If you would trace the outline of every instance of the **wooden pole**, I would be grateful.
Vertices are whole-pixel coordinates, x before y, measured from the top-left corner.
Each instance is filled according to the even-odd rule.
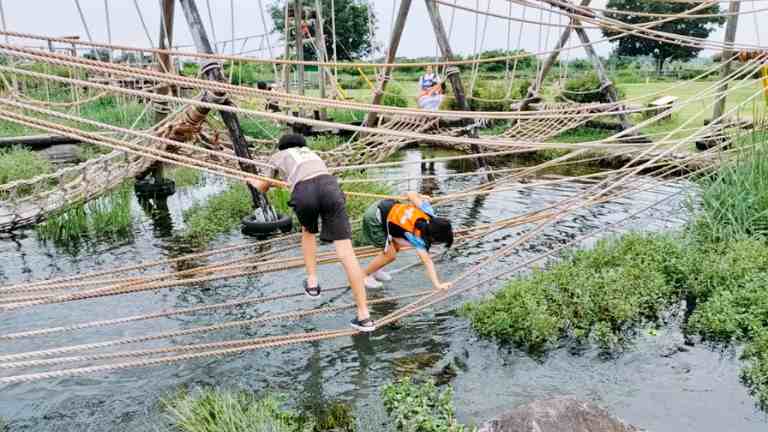
[[[731,72],[731,58],[734,54],[733,47],[738,27],[739,14],[741,0],[732,0],[729,5],[729,15],[727,19],[725,35],[725,45],[722,54],[720,73],[721,80],[725,79]],[[721,123],[724,112],[727,99],[728,83],[724,81],[718,88],[717,94],[718,96],[714,106],[712,120],[713,124]]]
[[[289,61],[290,57],[290,44],[289,39],[290,35],[289,18],[289,1],[287,0],[284,9],[284,32],[285,46],[284,59]],[[288,64],[284,64],[282,68],[283,79],[284,89],[285,93],[290,93],[290,68]]]
[[[194,0],[179,0],[189,26],[197,50],[202,53],[215,54],[207,35],[198,10]],[[238,117],[234,112],[220,111],[219,113],[229,132],[235,153],[239,158],[252,159],[247,143],[242,131]],[[249,184],[249,189],[251,193],[254,208],[262,210],[266,221],[273,221],[277,218],[265,195]],[[220,63],[210,63],[202,68],[201,73],[209,80],[225,82]],[[203,101],[215,101],[229,105],[233,105],[225,93],[215,92],[211,94],[206,91],[203,95]],[[243,171],[254,174],[259,174],[258,169],[252,164],[240,162],[240,167]]]
[[[385,63],[393,63],[395,60],[401,37],[411,6],[411,0],[401,0],[397,16],[393,28],[386,56]],[[383,97],[390,74],[390,68],[384,67],[379,78],[372,100],[372,104],[376,105],[380,104]],[[366,117],[365,124],[371,127],[376,127],[378,120],[378,113],[370,111]]]
[[[303,20],[303,7],[302,0],[294,0],[294,7],[295,35],[296,57],[299,62],[304,60]],[[304,95],[304,76],[305,68],[303,64],[298,64],[297,67],[298,95]]]
[[[159,49],[163,50],[170,49],[173,45],[173,35],[175,4],[175,0],[162,0],[161,5],[161,19],[159,33]],[[171,73],[175,71],[171,55],[167,53],[162,53],[158,55],[158,68],[160,72]],[[168,114],[168,103],[164,101],[155,101],[155,120],[157,124],[166,118]],[[161,162],[156,162],[152,167],[151,172],[156,182],[160,182],[164,175],[164,164]],[[168,95],[171,91],[171,86],[165,85],[157,88],[157,93],[161,95]]]
[[[321,61],[326,62],[328,59],[325,42],[323,13],[321,0],[315,0],[315,4],[317,21],[317,39],[318,53],[321,58]],[[318,66],[318,71],[320,96],[323,100],[326,96],[326,71],[324,66]],[[323,120],[327,119],[327,108],[322,108],[320,111],[320,118]]]

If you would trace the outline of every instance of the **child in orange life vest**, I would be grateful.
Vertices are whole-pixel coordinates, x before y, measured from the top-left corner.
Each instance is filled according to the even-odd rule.
[[[433,243],[442,243],[449,247],[453,244],[453,230],[449,220],[435,216],[435,212],[426,198],[414,192],[407,193],[410,203],[398,203],[392,200],[382,200],[371,205],[366,211],[363,217],[363,236],[368,243],[383,249],[382,253],[375,257],[367,267],[365,282],[367,288],[377,288],[382,286],[381,281],[391,280],[391,276],[382,270],[383,267],[395,260],[397,253],[404,247],[414,247],[417,254],[425,265],[426,271],[435,289],[442,290],[450,288],[451,284],[440,282],[433,262],[428,251]]]

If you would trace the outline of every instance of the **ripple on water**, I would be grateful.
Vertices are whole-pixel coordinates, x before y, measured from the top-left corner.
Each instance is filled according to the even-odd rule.
[[[299,404],[332,400],[355,401],[361,430],[382,431],[387,420],[378,396],[381,385],[398,376],[423,368],[453,382],[458,413],[462,421],[483,421],[523,402],[558,395],[573,395],[595,401],[631,422],[656,431],[766,430],[766,416],[756,411],[746,389],[737,381],[740,364],[735,357],[696,347],[678,353],[681,337],[674,324],[656,336],[641,335],[632,350],[609,360],[592,351],[555,350],[543,359],[535,359],[519,351],[498,348],[495,344],[476,339],[464,320],[449,312],[464,300],[484,295],[500,284],[496,282],[432,310],[408,318],[371,336],[359,336],[145,369],[132,369],[110,374],[9,385],[0,388],[0,416],[10,419],[13,431],[154,431],[168,422],[158,411],[158,400],[183,388],[203,385],[283,393]],[[38,242],[30,231],[10,240],[0,240],[0,283],[7,284],[103,269],[176,255],[184,251],[169,239],[168,223],[177,229],[183,225],[181,210],[223,188],[225,184],[209,178],[204,186],[180,192],[169,200],[170,215],[158,218],[135,207],[138,222],[132,240],[123,243],[88,245],[75,257]],[[250,295],[269,295],[300,290],[302,270],[139,294],[34,309],[32,313],[16,313],[0,320],[0,333],[151,312],[165,308],[181,308],[220,302]],[[514,265],[619,220],[684,185],[640,177],[656,189],[579,210],[558,221],[502,261],[482,266],[473,279]],[[189,315],[0,345],[1,353],[25,351],[181,329],[315,306],[321,303],[300,296],[285,301]],[[591,188],[592,183],[568,182],[562,184],[510,191],[458,201],[441,209],[458,227],[472,227],[546,207]],[[350,311],[298,321],[229,329],[220,333],[187,336],[146,346],[165,346],[344,327],[352,315]],[[532,225],[503,230],[452,252],[438,264],[443,277],[455,276],[530,230]],[[684,195],[632,220],[630,229],[659,230],[677,227],[684,223]],[[460,177],[437,181],[412,182],[399,186],[400,192],[412,188],[434,195],[464,190],[479,184],[478,178]],[[422,269],[400,274],[382,290],[370,292],[372,296],[388,296],[420,291],[429,285]],[[418,164],[377,171],[376,176],[410,177],[421,174]],[[329,287],[344,283],[343,272],[337,267],[321,268],[324,286]],[[461,164],[435,163],[434,174],[441,175],[465,168]],[[394,302],[372,306],[374,316],[381,316],[405,304]],[[324,305],[351,302],[348,293],[324,295]],[[242,241],[237,231],[216,241],[216,246]],[[417,261],[414,255],[405,254],[397,261],[398,268]],[[418,150],[405,151],[404,160],[417,161],[422,157]]]

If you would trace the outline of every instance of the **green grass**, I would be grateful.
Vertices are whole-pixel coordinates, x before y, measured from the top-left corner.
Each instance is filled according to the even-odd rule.
[[[43,241],[52,241],[56,244],[63,245],[72,245],[85,238],[98,239],[120,239],[128,237],[132,234],[133,220],[131,213],[131,204],[133,191],[132,182],[127,182],[116,190],[91,202],[74,204],[35,227],[38,237]]]
[[[308,146],[312,149],[316,151],[329,151],[334,149],[337,147],[346,143],[346,138],[336,135],[318,135],[308,139]]]
[[[385,409],[391,418],[396,430],[407,432],[462,432],[471,430],[457,421],[453,402],[453,393],[451,387],[446,387],[442,390],[438,389],[431,378],[418,382],[409,377],[386,385],[382,391],[382,397]]]
[[[6,184],[18,180],[29,179],[41,175],[53,172],[53,165],[45,158],[38,153],[21,147],[14,147],[4,150],[0,150],[0,184]],[[19,191],[20,196],[28,194],[33,191],[29,188],[20,188]]]
[[[196,186],[202,183],[203,176],[201,171],[199,170],[187,167],[178,167],[170,169],[166,173],[167,177],[175,182],[177,187],[189,187]]]
[[[196,395],[184,394],[162,401],[163,408],[179,432],[237,432],[252,431],[275,432],[294,432],[313,431],[314,425],[299,414],[282,408],[282,403],[277,399],[270,397],[260,399],[249,393],[217,391],[212,389],[207,389]]]

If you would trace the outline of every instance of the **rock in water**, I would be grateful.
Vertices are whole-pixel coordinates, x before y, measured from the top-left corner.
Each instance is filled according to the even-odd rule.
[[[518,407],[496,419],[485,423],[477,432],[638,432],[642,430],[627,424],[610,414],[605,410],[591,403],[570,398],[554,398],[545,400],[535,401]]]

